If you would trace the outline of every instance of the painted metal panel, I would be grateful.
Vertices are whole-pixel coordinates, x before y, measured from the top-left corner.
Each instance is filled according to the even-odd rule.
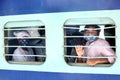
[[[109,10],[120,9],[120,0],[89,0],[91,1],[87,0],[23,0],[25,1],[21,0],[0,0],[0,15],[9,15],[24,14],[40,13],[44,13],[59,12],[75,11],[83,11],[98,10]]]

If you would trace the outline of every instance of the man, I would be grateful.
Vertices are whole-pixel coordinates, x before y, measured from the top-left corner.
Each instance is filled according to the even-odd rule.
[[[109,43],[105,40],[98,37],[100,32],[100,27],[97,25],[87,25],[86,24],[85,29],[84,35],[87,42],[86,43],[85,48],[83,45],[79,45],[75,48],[76,50],[77,55],[80,57],[89,57],[87,58],[78,58],[78,62],[85,62],[89,65],[93,66],[97,64],[104,63],[114,63],[115,59],[114,56],[115,58],[115,53],[111,48],[107,48],[110,47]]]
[[[24,47],[19,47],[14,51],[13,56],[13,61],[17,61],[21,62],[26,61],[35,61],[35,57],[33,56],[28,56],[30,55],[34,55],[32,48]],[[29,46],[29,39],[26,39],[26,37],[30,37],[29,33],[25,31],[17,31],[19,32],[14,32],[14,34],[17,38],[18,40],[18,44],[21,46]]]

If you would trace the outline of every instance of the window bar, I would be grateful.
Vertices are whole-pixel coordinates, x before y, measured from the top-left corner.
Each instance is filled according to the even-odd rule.
[[[80,26],[79,28],[73,27],[64,27],[64,29],[80,29]],[[104,29],[116,28],[116,26],[111,26],[113,27],[104,27]],[[95,28],[97,29],[93,29],[96,30],[100,30],[102,28]],[[89,28],[84,28],[86,30]]]
[[[9,29],[4,29],[4,31],[8,30],[6,31],[11,30],[45,30],[45,28],[25,28],[13,29],[7,28]]]
[[[17,39],[21,38],[28,39],[46,39],[46,37],[4,37],[4,39]]]
[[[111,26],[113,27],[104,27],[104,29],[107,29],[116,28],[116,26]]]
[[[75,27],[64,27],[64,29],[80,29],[80,26],[79,28]]]
[[[87,47],[90,48],[88,47],[97,48],[116,48],[116,46],[81,46],[83,47]],[[76,47],[78,46],[74,46],[64,45],[65,49],[67,47]]]
[[[46,55],[20,55],[8,54],[3,55],[6,56],[28,56],[39,57],[46,57]]]
[[[80,56],[82,57],[78,56],[66,55],[64,55],[64,57],[68,57],[75,58],[118,58],[115,56],[111,56],[99,57],[94,57],[86,56],[88,57],[84,56]]]
[[[15,47],[16,49],[16,47],[29,48],[46,48],[46,46],[5,46],[3,47],[14,48]]]
[[[91,36],[64,36],[64,38],[80,38],[89,37]],[[116,36],[105,36],[105,38],[116,38]],[[94,37],[98,37],[100,36],[96,36]]]

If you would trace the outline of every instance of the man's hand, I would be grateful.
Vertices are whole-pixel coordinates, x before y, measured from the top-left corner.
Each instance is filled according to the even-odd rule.
[[[97,64],[97,60],[93,58],[94,59],[87,59],[87,64],[91,66],[93,66]]]

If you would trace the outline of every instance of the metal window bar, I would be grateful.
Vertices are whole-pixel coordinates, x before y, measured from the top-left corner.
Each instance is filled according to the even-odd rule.
[[[80,29],[80,26],[79,28],[73,27],[64,27],[64,29]]]
[[[24,27],[26,28],[22,28],[16,29],[12,28],[4,29],[4,31],[8,30],[6,31],[11,30],[45,30],[45,28],[35,28],[29,27],[31,28],[27,27],[29,28]]]
[[[25,40],[26,39],[46,39],[46,37],[24,37]],[[23,37],[4,37],[4,39],[16,39],[23,38]]]
[[[85,47],[88,48],[86,47],[91,48],[89,47],[96,48],[116,48],[116,46],[82,46],[84,49]],[[64,45],[65,48],[69,47],[73,48],[71,47],[76,47],[78,46],[74,46]]]
[[[31,65],[35,64],[35,65],[39,64],[43,64],[44,62],[32,61],[8,61],[8,63],[15,64],[27,64]]]
[[[19,47],[25,48],[23,47],[28,48],[46,48],[46,46],[5,46],[3,47],[7,47],[11,48],[9,47],[13,48],[16,47],[14,48]]]
[[[104,27],[104,29],[107,29],[116,28],[116,26],[111,26],[113,27]]]
[[[117,56],[109,56],[101,57],[103,56],[98,57],[94,57],[86,56],[80,56],[82,57],[78,56],[66,55],[62,55],[65,57],[78,58],[117,58]]]
[[[4,54],[4,56],[27,56],[38,57],[46,57],[46,55],[20,55],[8,54]]]
[[[80,26],[79,28],[73,27],[64,27],[64,29],[80,29]],[[113,27],[104,27],[104,29],[116,28],[116,26],[111,26]],[[95,28],[97,29],[93,29],[96,30],[100,30],[102,28]],[[89,28],[84,28],[86,30]]]
[[[89,37],[91,36],[64,36],[64,38],[82,38]],[[105,38],[118,38],[115,36],[105,36]],[[100,36],[96,36],[94,37],[98,37]]]

